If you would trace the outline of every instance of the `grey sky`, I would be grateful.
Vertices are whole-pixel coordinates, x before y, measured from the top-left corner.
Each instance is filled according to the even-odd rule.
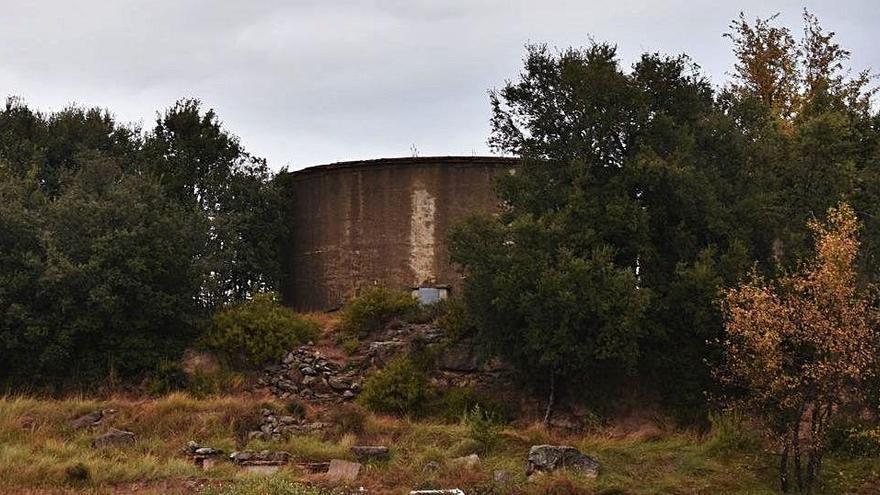
[[[438,1],[398,0],[261,2],[257,1],[0,0],[0,94],[20,96],[41,110],[57,110],[71,103],[109,108],[121,120],[151,125],[156,112],[184,96],[197,96],[214,109],[251,152],[268,158],[274,169],[286,165],[294,169],[332,161],[410,155],[413,144],[421,155],[487,154],[489,106],[486,91],[519,74],[523,45],[531,40],[561,47],[587,44],[590,38],[618,43],[621,59],[627,67],[641,51],[687,52],[717,84],[732,64],[728,40],[721,38],[731,20],[742,10],[750,17],[782,13],[781,21],[799,30],[801,9],[805,6],[817,14],[826,28],[837,32],[841,44],[852,51],[855,68],[880,67],[880,2],[876,0],[794,1],[779,0],[722,2],[708,1],[558,0],[533,1],[497,0]]]

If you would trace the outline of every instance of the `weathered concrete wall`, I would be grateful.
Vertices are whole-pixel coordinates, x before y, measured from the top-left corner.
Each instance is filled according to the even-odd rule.
[[[337,307],[360,285],[373,283],[399,288],[411,288],[426,283],[450,285],[454,293],[460,278],[449,261],[445,243],[448,229],[458,221],[475,212],[494,211],[498,205],[493,190],[493,177],[511,169],[515,163],[512,159],[488,157],[424,157],[348,162],[314,167],[291,173],[282,179],[287,195],[287,221],[291,228],[284,256],[286,276],[281,287],[284,302],[300,310],[322,310]]]

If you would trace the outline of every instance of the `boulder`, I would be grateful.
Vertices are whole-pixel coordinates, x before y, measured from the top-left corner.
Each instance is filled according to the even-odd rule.
[[[88,427],[98,426],[105,417],[105,411],[101,410],[95,410],[71,420],[70,425],[74,430]]]
[[[388,447],[382,446],[353,446],[350,450],[355,457],[361,460],[383,460],[389,458],[389,451]]]
[[[351,387],[350,382],[346,381],[347,380],[340,378],[332,377],[327,380],[328,385],[334,390],[339,391],[346,391]]]
[[[107,432],[99,436],[93,440],[91,446],[94,448],[100,448],[110,446],[133,445],[135,441],[135,435],[133,432],[121,430],[114,428],[110,428]]]
[[[594,458],[582,453],[575,448],[570,446],[536,445],[531,447],[528,454],[526,474],[530,475],[535,472],[548,472],[564,468],[578,472],[589,477],[597,477],[599,469],[599,462]]]

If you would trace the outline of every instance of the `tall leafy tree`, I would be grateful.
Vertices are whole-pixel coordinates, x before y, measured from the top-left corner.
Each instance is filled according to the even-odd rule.
[[[123,174],[120,165],[113,159],[97,155],[82,161],[79,171],[62,180],[62,195],[48,202],[41,191],[31,192],[25,180],[4,181],[4,231],[15,241],[3,257],[3,279],[0,288],[0,352],[8,363],[9,381],[16,383],[45,384],[87,384],[113,373],[128,378],[151,368],[161,358],[174,358],[193,336],[194,320],[199,314],[197,297],[200,279],[191,262],[199,245],[199,217],[194,209],[187,210],[165,197],[158,183],[148,177]]]
[[[185,99],[179,101],[158,118],[152,133],[147,136],[143,157],[143,168],[158,176],[167,194],[184,205],[193,205],[203,212],[206,229],[206,242],[197,259],[203,271],[202,302],[207,309],[215,308],[227,302],[247,297],[254,292],[274,289],[280,276],[278,248],[282,238],[284,225],[281,221],[281,198],[265,160],[251,155],[245,151],[237,138],[225,130],[213,110],[202,110],[199,100]]]

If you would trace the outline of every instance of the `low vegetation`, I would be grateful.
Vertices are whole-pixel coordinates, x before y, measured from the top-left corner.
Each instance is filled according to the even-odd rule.
[[[364,335],[378,330],[395,318],[401,318],[415,313],[418,309],[418,302],[409,294],[403,291],[394,290],[383,286],[370,286],[362,289],[349,300],[341,310],[339,319],[341,327],[346,331],[356,335]]]
[[[217,312],[213,319],[211,329],[203,336],[203,345],[222,354],[236,364],[252,367],[261,365],[267,362],[280,359],[285,352],[297,346],[316,339],[320,330],[320,324],[296,313],[289,308],[280,304],[274,294],[262,293],[254,295],[250,300],[228,306]]]
[[[603,494],[620,493],[639,495],[675,493],[774,494],[777,489],[775,467],[777,460],[751,426],[732,416],[716,416],[710,432],[666,431],[646,437],[637,430],[621,435],[605,429],[579,434],[550,431],[538,425],[485,422],[487,416],[474,412],[464,420],[445,421],[428,417],[419,420],[349,411],[354,419],[349,430],[294,437],[271,443],[243,438],[240,430],[266,406],[282,411],[286,405],[276,402],[261,403],[250,396],[219,396],[199,400],[179,393],[152,400],[117,398],[98,400],[73,398],[65,400],[35,399],[21,396],[0,398],[0,492],[12,495],[31,493],[203,493],[207,495],[315,495],[331,491],[320,478],[303,474],[292,464],[269,478],[246,475],[225,461],[203,472],[184,456],[181,448],[190,440],[226,450],[270,448],[291,451],[296,462],[351,458],[350,447],[357,444],[390,445],[390,460],[367,464],[356,483],[375,493],[403,493],[412,488],[464,488],[469,493],[525,494],[564,493]],[[523,465],[529,446],[542,443],[569,444],[600,459],[602,472],[598,480],[584,479],[563,471],[525,482]],[[827,476],[816,488],[816,494],[866,493],[880,481],[880,457],[875,454],[857,457],[832,452],[827,458]],[[89,441],[105,428],[73,430],[68,423],[72,417],[97,409],[116,411],[107,422],[137,434],[135,446],[92,449]],[[450,460],[474,453],[481,457],[478,467],[463,469]],[[494,482],[494,471],[508,471],[509,482]]]
[[[429,384],[429,378],[425,369],[408,356],[400,356],[392,360],[382,369],[367,377],[358,401],[373,411],[379,412],[401,414],[417,414],[421,412],[430,397]]]

